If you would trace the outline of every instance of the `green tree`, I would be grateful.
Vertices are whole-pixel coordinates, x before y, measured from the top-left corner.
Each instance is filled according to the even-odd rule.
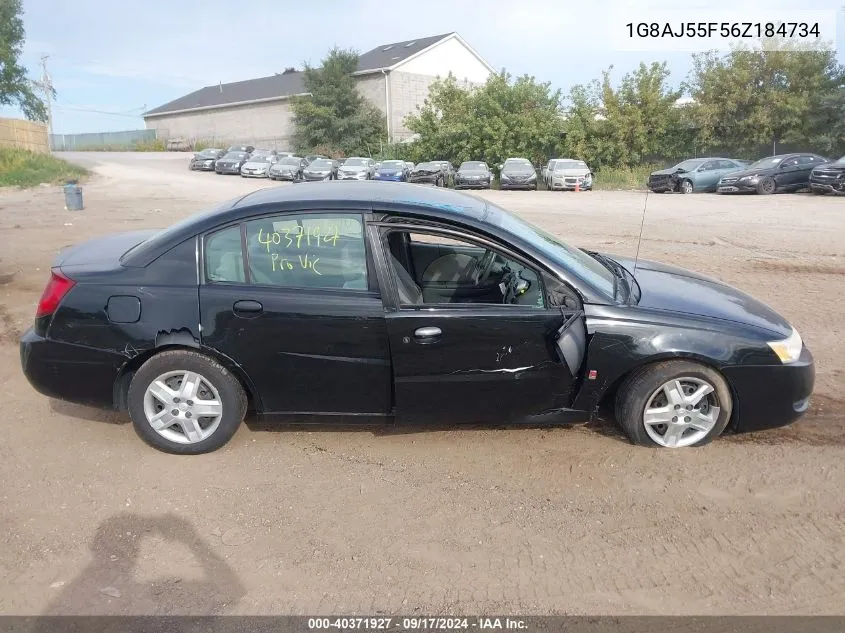
[[[32,82],[27,78],[27,71],[19,62],[25,35],[22,18],[22,9],[20,0],[0,0],[0,104],[5,105],[17,104],[26,118],[33,120],[47,121],[47,113],[45,105],[34,90]]]
[[[376,151],[386,136],[385,118],[379,110],[358,92],[352,74],[357,68],[359,57],[354,51],[335,48],[329,52],[321,67],[315,68],[306,64],[303,73],[304,87],[311,97],[301,97],[293,101],[295,130],[294,141],[297,150],[305,152],[317,147],[329,148],[344,155],[361,154],[368,155]]]
[[[595,166],[633,166],[650,157],[664,156],[673,152],[678,140],[681,113],[675,104],[682,91],[668,86],[669,71],[665,63],[654,63],[648,66],[642,63],[635,71],[624,76],[618,87],[614,87],[611,78],[612,67],[602,73],[602,78],[585,85],[574,85],[567,99],[565,139],[560,152],[574,158],[580,158]]]
[[[739,48],[724,56],[711,52],[693,55],[693,68],[687,82],[688,90],[696,101],[692,111],[702,143],[740,152],[753,152],[760,147],[782,142],[804,144],[823,133],[819,126],[824,124],[824,117],[819,115],[831,97],[845,81],[845,70],[837,62],[835,52],[822,50],[800,51],[788,43],[771,40],[765,43],[770,50],[755,50]]]
[[[561,131],[560,96],[559,91],[552,91],[548,83],[538,83],[533,77],[525,76],[514,79],[503,71],[490,77],[484,85],[472,90],[464,90],[452,76],[434,82],[429,89],[429,95],[418,114],[407,117],[405,123],[408,129],[420,136],[411,149],[415,160],[444,158],[458,163],[468,160],[482,160],[494,166],[510,157],[525,157],[535,163],[540,163],[559,140]]]

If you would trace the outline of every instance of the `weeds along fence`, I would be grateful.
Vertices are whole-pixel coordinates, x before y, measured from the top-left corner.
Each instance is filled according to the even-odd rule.
[[[47,126],[43,123],[11,118],[0,118],[0,146],[17,148],[39,153],[49,153],[48,134]]]

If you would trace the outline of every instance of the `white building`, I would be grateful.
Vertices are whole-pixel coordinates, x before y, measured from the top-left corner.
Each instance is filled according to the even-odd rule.
[[[292,146],[293,126],[290,99],[295,96],[306,95],[301,72],[290,72],[267,77],[205,87],[147,112],[143,115],[147,129],[156,129],[160,138],[204,139],[276,146],[280,149],[288,149]],[[427,97],[432,82],[451,73],[462,84],[468,87],[483,84],[495,70],[455,32],[420,39],[381,45],[361,55],[356,73],[358,91],[386,114],[389,141],[406,141],[412,134],[404,125],[405,116],[416,112]]]

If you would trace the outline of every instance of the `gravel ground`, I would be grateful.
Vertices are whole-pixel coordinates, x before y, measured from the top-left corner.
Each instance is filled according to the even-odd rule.
[[[799,194],[770,196],[649,195],[640,256],[689,267],[747,290],[783,313],[800,331],[817,359],[817,386],[811,412],[793,427],[745,436],[727,436],[700,450],[662,451],[631,447],[609,421],[571,428],[501,429],[458,427],[395,429],[243,426],[228,446],[214,454],[190,458],[168,456],[145,446],[135,435],[125,416],[48,400],[33,391],[21,373],[16,340],[29,323],[57,249],[108,232],[166,225],[210,204],[269,183],[188,171],[185,154],[68,154],[97,173],[84,188],[86,210],[65,212],[60,187],[0,191],[0,395],[5,405],[0,424],[0,614],[205,614],[429,613],[602,614],[842,614],[845,594],[845,419],[842,299],[845,294],[845,200]],[[646,196],[636,192],[492,192],[482,193],[575,244],[625,255],[634,255]]]

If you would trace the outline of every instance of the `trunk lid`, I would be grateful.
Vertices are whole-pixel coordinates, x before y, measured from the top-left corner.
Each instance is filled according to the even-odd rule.
[[[90,240],[76,245],[70,246],[60,251],[54,260],[53,266],[72,271],[74,267],[108,264],[118,264],[121,257],[130,249],[156,234],[159,230],[137,230],[108,235]]]

